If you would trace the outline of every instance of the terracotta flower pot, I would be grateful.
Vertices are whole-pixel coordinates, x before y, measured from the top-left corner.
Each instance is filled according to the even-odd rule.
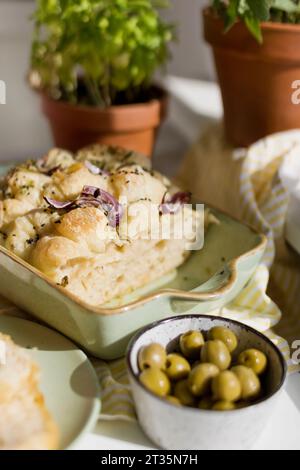
[[[87,106],[74,105],[66,102],[53,100],[45,94],[42,94],[42,109],[49,121],[56,146],[75,151],[83,147],[92,143],[101,143],[111,145],[119,146],[142,153],[150,157],[152,154],[158,129],[167,112],[167,104],[168,100],[166,92],[159,90],[159,98],[143,103],[128,105],[114,106],[104,109]]]
[[[246,146],[269,134],[289,129],[300,127],[300,105],[293,104],[292,97],[296,90],[291,87],[295,81],[300,79],[300,50],[298,46],[300,39],[300,26],[294,25],[268,22],[262,24],[263,44],[259,45],[246,28],[243,23],[236,23],[228,33],[224,34],[224,23],[209,9],[204,9],[203,14],[205,39],[212,45],[217,73],[223,98],[225,130],[229,141],[238,146]]]

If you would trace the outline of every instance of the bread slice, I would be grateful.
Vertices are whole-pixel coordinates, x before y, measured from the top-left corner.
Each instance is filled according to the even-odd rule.
[[[30,384],[32,387],[38,382],[38,369],[29,356],[26,351],[15,345],[9,336],[3,335],[0,332],[0,340],[4,346],[0,348],[4,353],[5,364],[0,365],[0,404],[5,403],[10,401],[21,390]]]
[[[45,405],[43,396],[39,389],[39,371],[38,367],[24,350],[13,343],[9,337],[0,333],[0,340],[4,346],[5,353],[2,357],[6,360],[0,365],[0,390],[2,391],[0,402],[0,450],[52,450],[58,448],[58,429]]]

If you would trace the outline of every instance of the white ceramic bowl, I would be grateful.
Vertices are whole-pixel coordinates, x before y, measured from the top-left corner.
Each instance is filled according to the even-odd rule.
[[[243,324],[227,319],[204,315],[191,315],[174,317],[154,323],[141,331],[130,342],[127,353],[127,365],[138,418],[141,426],[149,438],[160,448],[171,450],[180,450],[242,449],[249,449],[262,432],[277,402],[285,382],[287,370],[285,361],[278,348],[265,336],[253,329]],[[225,412],[197,409],[173,405],[149,392],[138,380],[138,367],[137,358],[140,347],[157,341],[171,351],[176,341],[181,334],[189,330],[199,330],[206,332],[215,326],[225,326],[235,332],[239,339],[239,345],[233,356],[250,347],[258,348],[268,356],[268,368],[264,385],[266,392],[265,397],[257,402],[244,408]]]

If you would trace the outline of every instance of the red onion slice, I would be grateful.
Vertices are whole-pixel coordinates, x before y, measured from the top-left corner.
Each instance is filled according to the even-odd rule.
[[[92,197],[80,197],[75,201],[74,202],[74,207],[81,207],[79,208],[86,207],[90,207],[101,208],[102,206],[100,201]]]
[[[108,220],[110,225],[115,228],[119,226],[122,218],[124,214],[124,209],[122,205],[118,203],[118,207],[113,209],[109,211],[108,216]]]
[[[109,172],[103,169],[98,168],[98,167],[90,162],[91,161],[86,160],[84,163],[86,167],[92,174],[96,175],[109,176],[110,174]]]
[[[124,213],[123,207],[114,196],[100,188],[95,187],[91,186],[84,186],[84,187],[80,196],[84,198],[89,197],[95,198],[101,205],[104,211],[108,213],[107,215],[110,225],[114,227],[118,226],[122,217]]]
[[[161,204],[159,209],[161,214],[175,214],[181,209],[184,204],[186,204],[190,203],[191,199],[191,193],[189,192],[178,192],[173,195],[170,199],[166,200],[165,196],[164,196],[162,204]]]
[[[97,198],[105,203],[112,204],[110,205],[116,206],[119,204],[117,200],[114,196],[100,188],[92,186],[84,186],[82,191],[81,194],[82,197],[88,196],[92,196],[95,198]]]
[[[92,186],[84,186],[81,193],[81,197],[88,197],[90,196],[95,197],[97,196],[99,192],[99,188]]]
[[[45,196],[44,199],[49,205],[51,207],[55,209],[65,209],[73,207],[74,201],[64,201],[66,202],[56,200]]]
[[[187,204],[191,202],[191,198],[192,194],[189,192],[178,192],[174,194],[168,202],[171,203],[175,204],[179,202],[182,204]]]
[[[116,198],[109,193],[99,188],[91,186],[84,186],[80,197],[73,201],[68,201],[64,202],[53,199],[44,196],[45,201],[53,208],[58,210],[67,209],[73,209],[77,207],[92,207],[101,208],[107,215],[108,221],[111,226],[115,228],[119,225],[124,212],[123,206],[118,202]]]

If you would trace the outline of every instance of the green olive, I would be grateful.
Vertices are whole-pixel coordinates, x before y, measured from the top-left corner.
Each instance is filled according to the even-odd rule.
[[[204,337],[200,331],[193,330],[185,333],[180,336],[179,344],[182,354],[187,358],[191,359],[195,359],[199,358],[201,348],[204,344]]]
[[[232,372],[227,370],[222,372],[212,380],[212,385],[213,399],[219,401],[225,401],[234,402],[240,399],[241,397],[242,388],[239,380],[237,376]]]
[[[236,409],[236,405],[234,403],[227,401],[218,401],[213,405],[211,409],[217,411],[228,411]]]
[[[201,361],[204,363],[210,363],[214,364],[222,371],[228,369],[231,363],[231,357],[230,353],[228,349],[222,341],[218,340],[210,340],[205,343],[201,350]]]
[[[173,396],[168,396],[167,395],[166,400],[172,404],[177,406],[181,406],[181,402],[180,401],[177,397]]]
[[[210,410],[212,408],[213,404],[212,398],[206,397],[199,401],[198,408],[204,410]]]
[[[201,360],[196,360],[198,361],[194,361],[191,366],[192,371],[195,367],[196,367],[201,364]]]
[[[265,354],[260,351],[256,349],[248,349],[241,353],[238,357],[238,364],[241,365],[245,366],[252,369],[257,375],[260,375],[264,373],[267,367],[267,358]]]
[[[241,399],[244,400],[254,399],[258,397],[260,393],[261,389],[261,385],[259,379],[252,369],[244,366],[235,366],[230,370],[236,375],[240,382],[241,386]]]
[[[238,344],[238,340],[235,334],[230,329],[223,327],[218,326],[213,328],[209,331],[208,338],[211,340],[219,340],[223,342],[227,347],[230,353],[232,353],[237,348]]]
[[[164,397],[170,393],[171,387],[170,382],[166,374],[157,368],[149,368],[142,371],[139,377],[140,382],[149,390],[160,397]]]
[[[163,346],[157,343],[153,343],[148,345],[141,348],[138,355],[138,362],[140,370],[141,371],[148,368],[153,367],[163,370],[165,369],[166,359],[167,355],[165,350]]]
[[[195,403],[195,398],[192,394],[189,389],[187,380],[183,380],[176,383],[174,389],[174,396],[180,401],[182,405],[187,406],[194,406],[196,402]]]
[[[170,380],[175,381],[181,380],[187,378],[191,369],[191,367],[189,363],[185,358],[178,354],[173,353],[168,355],[166,361],[166,373]]]
[[[199,397],[209,393],[212,379],[218,375],[220,371],[216,365],[208,363],[203,363],[193,368],[189,376],[188,381],[188,385],[190,390],[193,395]]]

